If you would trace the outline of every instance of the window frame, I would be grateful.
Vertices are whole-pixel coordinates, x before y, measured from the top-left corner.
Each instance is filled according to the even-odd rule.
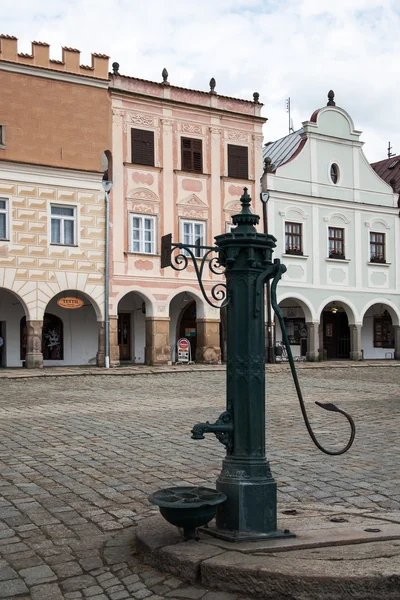
[[[345,259],[345,228],[328,226],[328,254],[329,258],[337,259],[341,260]],[[331,235],[331,231],[340,232],[342,233],[341,237],[336,236],[335,234]],[[341,244],[341,251],[336,247]],[[331,241],[333,246],[331,249]]]
[[[142,213],[137,213],[129,212],[129,252],[136,254],[155,255],[157,254],[157,219],[155,215]],[[145,219],[149,219],[152,224],[152,239],[150,240],[151,247],[151,251],[149,252],[145,250],[145,244],[150,242],[144,238],[145,228]],[[133,240],[133,233],[134,229],[133,220],[135,218],[139,219],[141,224],[139,228],[139,240]],[[134,242],[139,242],[139,250],[134,249]]]
[[[203,140],[200,138],[190,138],[185,136],[181,136],[181,141],[180,145],[181,149],[181,170],[185,172],[195,173],[200,174],[204,173],[203,161],[204,163],[203,148]],[[185,162],[184,153],[190,153],[190,168],[187,168],[187,164]],[[200,155],[200,159],[201,165],[196,167],[195,154],[199,153]],[[184,148],[184,142],[190,142],[191,148]],[[200,145],[200,150],[195,148],[196,143]]]
[[[386,236],[385,232],[374,231],[370,231],[369,238],[369,256],[370,262],[381,263],[386,263]],[[382,236],[382,241],[380,242],[376,240],[374,241],[372,240],[372,236]],[[375,246],[375,250],[373,254],[372,250],[372,246]],[[378,247],[382,247],[382,251],[378,251]]]
[[[198,244],[205,247],[206,243],[206,222],[201,220],[182,218],[180,225],[180,232],[182,243],[187,243],[190,245],[195,245],[194,241],[195,236],[194,227],[199,224],[202,228],[202,244]],[[193,232],[190,234],[191,240],[188,242],[185,241],[185,224],[190,224],[193,228]],[[206,251],[207,250],[200,248],[198,249],[192,248],[192,251],[196,258],[202,259]],[[183,253],[187,256],[189,256],[189,253],[183,249]]]
[[[0,124],[0,149],[5,149],[6,147],[6,127],[4,124]]]
[[[286,254],[298,255],[303,256],[303,223],[299,222],[291,221],[285,221],[284,227],[285,253]],[[293,240],[296,236],[300,239],[299,244],[294,244],[288,245],[287,241],[287,237],[289,237]],[[298,234],[293,231],[287,231],[287,226],[299,227],[300,231]]]
[[[227,173],[229,178],[239,179],[244,180],[249,180],[249,146],[242,145],[236,144],[227,144]],[[240,160],[240,156],[234,157],[232,158],[237,158],[236,164],[231,162],[232,156],[230,148],[235,149],[246,149],[246,167],[245,171],[241,171]],[[237,174],[234,173],[236,166],[237,168]]]
[[[334,162],[333,161],[330,165],[329,170],[329,174],[330,182],[336,185],[339,183],[340,179],[340,170],[338,164]]]
[[[155,167],[155,134],[154,130],[134,127],[131,127],[130,131],[131,133],[131,163],[143,166]],[[142,139],[141,142],[142,146],[135,146],[138,150],[139,157],[134,155],[134,140],[135,132],[140,132],[141,136],[144,132],[152,135],[152,155],[150,160],[146,160],[145,154],[147,154],[143,152],[143,146],[146,142]]]
[[[50,203],[50,245],[74,247],[78,245],[77,242],[77,206],[75,205],[60,204],[56,203]],[[73,243],[65,243],[65,231],[63,225],[64,221],[73,221]],[[54,242],[52,236],[52,221],[53,219],[61,222],[60,229],[60,242]],[[57,208],[65,208],[73,210],[73,216],[63,215],[57,215],[52,213],[52,207]]]
[[[5,207],[4,209],[0,208],[0,214],[4,214],[5,216],[5,236],[0,238],[1,241],[9,241],[10,237],[9,228],[9,220],[10,216],[9,209],[9,198],[1,197],[0,196],[0,201],[4,201],[5,203]]]

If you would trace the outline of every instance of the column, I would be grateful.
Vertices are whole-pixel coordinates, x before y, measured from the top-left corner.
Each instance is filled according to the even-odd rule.
[[[307,322],[307,350],[306,357],[307,361],[315,362],[320,360],[320,355],[319,351],[320,345],[320,340],[319,329],[320,325],[319,322]]]
[[[145,359],[146,364],[151,365],[166,365],[171,363],[171,349],[169,343],[169,331],[170,317],[148,317],[146,320],[146,336]]]
[[[221,364],[220,332],[220,324],[219,320],[197,319],[196,321],[197,335],[196,362],[206,364]]]
[[[393,326],[394,332],[395,346],[394,357],[396,360],[400,360],[400,326],[396,325],[397,326]]]
[[[118,315],[109,315],[109,328],[110,328],[109,332],[110,354],[110,366],[118,366],[120,363],[120,357],[118,341]]]
[[[43,320],[26,320],[27,333],[27,337],[25,363],[26,368],[32,369],[35,368],[43,368],[42,339]]]
[[[324,349],[323,344],[323,325],[324,324],[320,323],[318,328],[319,344],[318,350],[319,358],[320,361],[324,361],[327,360],[327,351]]]
[[[99,323],[98,342],[98,350],[96,356],[96,365],[100,367],[106,366],[105,365],[105,325],[104,321]]]
[[[357,361],[362,360],[361,343],[361,332],[362,324],[355,324],[353,325],[349,325],[350,331],[350,360]]]

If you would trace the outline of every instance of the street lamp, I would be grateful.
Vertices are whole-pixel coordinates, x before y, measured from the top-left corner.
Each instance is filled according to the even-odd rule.
[[[109,329],[109,223],[110,217],[109,196],[113,183],[112,181],[107,180],[103,180],[102,183],[105,194],[106,217],[105,222],[105,367],[110,368],[110,352]]]
[[[266,283],[265,290],[267,314],[267,343],[266,362],[275,364],[275,353],[273,343],[271,305],[270,280],[268,279]],[[266,156],[264,163],[264,170],[261,179],[261,190],[260,197],[263,209],[263,225],[264,233],[268,235],[268,221],[267,204],[270,196],[269,195],[267,181],[267,175],[271,170],[271,158]]]

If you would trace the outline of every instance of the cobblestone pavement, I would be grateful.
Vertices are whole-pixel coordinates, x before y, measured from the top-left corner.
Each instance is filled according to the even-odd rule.
[[[97,376],[1,379],[0,406],[0,598],[42,600],[77,599],[106,600],[176,598],[212,600],[233,600],[236,596],[187,585],[178,579],[146,567],[131,552],[129,541],[114,543],[123,531],[154,512],[147,502],[147,494],[162,487],[184,484],[204,484],[214,486],[223,455],[223,448],[212,435],[203,441],[191,441],[189,431],[196,422],[216,419],[224,407],[225,373],[211,370],[200,372],[115,377]],[[313,423],[320,439],[327,444],[344,444],[348,435],[347,423],[338,415],[323,411],[313,404],[312,400],[333,401],[351,413],[357,424],[356,442],[349,454],[342,457],[330,457],[320,453],[312,444],[303,425],[287,369],[267,368],[268,389],[267,422],[268,453],[273,473],[278,482],[280,505],[301,501],[343,505],[381,512],[400,510],[400,476],[398,470],[400,443],[400,368],[379,367],[347,368],[302,369],[300,375]]]

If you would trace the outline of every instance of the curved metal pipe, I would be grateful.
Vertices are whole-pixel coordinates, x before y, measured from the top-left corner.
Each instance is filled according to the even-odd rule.
[[[271,287],[271,303],[280,323],[283,339],[287,352],[291,371],[305,425],[310,436],[316,447],[326,454],[331,455],[341,455],[348,451],[353,444],[356,430],[354,421],[349,414],[332,403],[327,403],[315,402],[317,405],[326,410],[343,414],[349,423],[351,430],[349,441],[342,449],[335,451],[326,449],[318,440],[315,435],[309,420],[296,370],[290,345],[286,330],[282,313],[277,302],[276,289],[278,283],[286,269],[284,265],[280,265],[280,260],[275,260],[276,272]]]

